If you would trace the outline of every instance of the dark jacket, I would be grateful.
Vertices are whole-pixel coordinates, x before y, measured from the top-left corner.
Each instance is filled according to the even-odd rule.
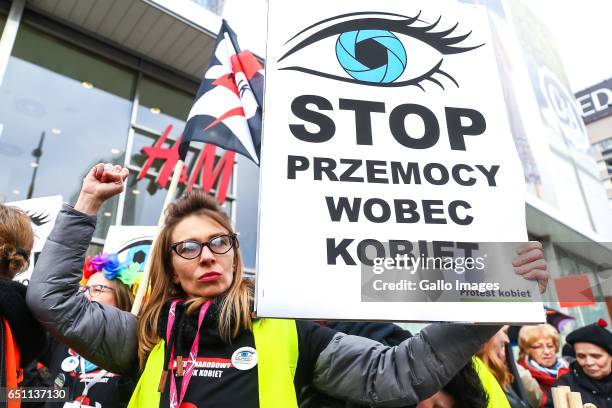
[[[612,407],[612,374],[606,378],[601,380],[595,380],[587,376],[577,362],[573,362],[570,366],[570,373],[557,380],[552,387],[563,386],[569,386],[572,392],[580,392],[583,404],[590,403],[594,404],[599,408],[605,408]],[[551,394],[549,391],[547,402],[545,408],[553,408],[553,403]]]
[[[6,347],[6,335],[3,322],[6,321],[17,344],[20,356],[19,365],[22,369],[36,358],[44,349],[46,342],[46,335],[44,330],[34,318],[28,309],[25,301],[27,288],[21,283],[4,278],[0,278],[0,350],[2,350],[0,357],[0,387],[6,387],[6,357],[5,353]],[[4,406],[1,402],[0,406]]]
[[[386,346],[394,346],[411,337],[411,333],[394,324],[388,323],[358,322],[326,322],[326,326],[342,333],[360,336],[377,341]],[[306,385],[302,390],[300,408],[352,408],[365,407],[362,405],[357,405],[342,399],[334,398],[323,393],[311,385]]]
[[[432,324],[422,330],[420,334],[392,348],[365,338],[336,333],[318,356],[299,356],[311,360],[313,385],[328,394],[367,405],[402,406],[413,404],[428,397],[438,390],[469,362],[471,356],[501,327],[452,324]],[[75,296],[81,277],[85,253],[94,231],[96,220],[65,205],[59,215],[36,265],[28,290],[27,301],[34,314],[54,336],[93,363],[112,372],[136,375],[138,370],[137,351],[136,317],[111,306],[88,301],[81,296]]]

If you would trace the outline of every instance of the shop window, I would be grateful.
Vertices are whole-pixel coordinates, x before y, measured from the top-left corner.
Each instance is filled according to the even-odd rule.
[[[141,126],[148,128],[160,133],[169,125],[173,125],[174,128],[171,137],[176,138],[182,132],[195,96],[179,90],[160,82],[146,76],[143,76],[139,86],[139,105],[136,123]]]
[[[131,100],[136,74],[26,25],[21,24],[0,92],[0,161],[2,168],[0,175],[0,201],[10,201],[61,194],[66,202],[75,203],[79,193],[82,179],[92,166],[99,162],[123,163],[132,106]],[[106,203],[101,212],[94,237],[105,238],[108,227],[116,221],[117,198]]]
[[[123,225],[156,225],[167,190],[162,185],[164,181],[159,179],[160,174],[168,164],[164,159],[153,160],[143,149],[158,143],[159,149],[169,149],[174,145],[184,129],[186,119],[193,103],[194,96],[145,76],[138,87],[139,100],[130,165],[130,174],[123,215]],[[224,203],[224,209],[231,216],[235,217],[237,230],[240,234],[241,247],[246,267],[253,271],[255,267],[255,255],[256,247],[258,168],[246,159],[236,155],[239,171],[236,189],[237,198],[232,195],[234,188],[231,180],[227,187],[227,198]],[[198,159],[202,153],[203,144],[196,141],[187,155],[186,162],[188,166],[187,174],[188,178],[187,183],[179,185],[177,196],[183,192],[193,177],[201,177],[203,168],[198,166]],[[222,166],[223,149],[215,147],[216,155],[213,167]],[[214,178],[211,193],[216,195],[221,188],[221,178]],[[193,188],[201,188],[201,179],[197,178]],[[165,138],[162,144],[159,138]]]
[[[246,267],[254,271],[256,263],[256,252],[257,242],[258,220],[259,214],[258,210],[259,192],[259,167],[250,160],[242,156],[237,155],[237,192],[236,219],[237,229],[240,233],[240,240],[244,262]]]
[[[578,275],[584,275],[588,276],[596,303],[593,305],[579,307],[563,308],[564,312],[572,316],[576,319],[574,327],[578,327],[595,322],[600,318],[605,318],[607,314],[602,288],[597,275],[597,266],[593,263],[581,257],[576,254],[565,250],[555,245],[555,250],[561,269],[561,276]]]

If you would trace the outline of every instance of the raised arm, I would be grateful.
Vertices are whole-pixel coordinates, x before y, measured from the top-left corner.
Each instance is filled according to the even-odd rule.
[[[97,212],[104,200],[121,191],[127,171],[117,167],[104,169],[104,165],[100,164],[93,168],[85,178],[80,196],[75,209],[65,204],[58,216],[55,226],[46,243],[35,267],[27,292],[27,303],[33,314],[52,335],[92,362],[112,372],[126,374],[133,374],[137,368],[137,349],[136,320],[135,316],[111,306],[89,301],[83,295],[77,295],[82,274],[85,253],[90,242],[95,228]]]

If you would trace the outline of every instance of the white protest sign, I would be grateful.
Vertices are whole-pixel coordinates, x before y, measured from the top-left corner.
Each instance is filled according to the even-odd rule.
[[[374,262],[400,254],[436,258],[463,251],[466,259],[473,254],[464,243],[485,242],[519,242],[527,240],[524,209],[525,189],[521,165],[510,132],[485,9],[479,6],[429,1],[357,0],[348,2],[312,1],[304,3],[270,0],[269,6],[263,148],[262,152],[256,309],[258,316],[354,320],[518,322],[543,321],[542,303],[535,302],[537,286],[514,275],[509,254],[495,255],[496,261],[505,263],[512,290],[499,291],[499,286],[478,286],[476,295],[468,291],[459,298],[435,302],[448,285],[446,273],[416,274],[432,288],[417,287],[420,291],[436,290],[436,296],[424,296],[427,303],[403,300],[395,295],[410,290],[402,278],[389,283],[389,274],[371,271]],[[471,282],[475,275],[454,269],[449,272]],[[482,293],[498,299],[481,304]],[[385,276],[385,290],[378,276]]]
[[[157,230],[157,226],[122,226],[113,225],[109,229],[104,245],[103,252],[109,254],[113,253],[118,255],[119,262],[130,264],[137,262],[141,265],[141,271],[144,270],[144,262],[150,251],[151,246]]]
[[[49,235],[55,223],[56,218],[62,206],[63,200],[61,195],[58,195],[5,203],[5,205],[17,207],[21,209],[30,217],[34,234],[34,243],[30,258],[28,269],[25,271],[16,275],[14,279],[26,285],[28,284],[36,262]]]

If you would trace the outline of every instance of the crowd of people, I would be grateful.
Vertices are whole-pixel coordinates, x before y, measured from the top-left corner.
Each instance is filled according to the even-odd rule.
[[[516,361],[509,345],[508,326],[432,323],[415,335],[391,323],[343,322],[317,322],[253,317],[253,282],[245,278],[238,240],[230,221],[214,200],[198,190],[188,193],[167,207],[165,222],[149,255],[152,268],[148,298],[138,316],[130,314],[138,269],[119,264],[109,253],[84,261],[96,224],[96,217],[104,201],[123,191],[127,168],[98,164],[86,175],[75,207],[65,204],[37,262],[28,288],[11,279],[27,266],[34,239],[28,216],[14,208],[0,205],[0,339],[4,352],[0,373],[1,387],[38,386],[67,388],[70,406],[115,407],[334,407],[387,406],[430,408],[535,408],[552,406],[551,387],[566,385],[599,408],[612,407],[612,334],[602,321],[576,330],[567,336],[568,355],[559,356],[561,340],[556,328],[546,324],[522,327],[518,335],[519,357]],[[540,243],[532,242],[522,245],[513,263],[522,276],[545,286],[548,279]],[[65,406],[63,402],[43,402],[39,406]],[[19,407],[21,401],[11,400],[7,407]]]

